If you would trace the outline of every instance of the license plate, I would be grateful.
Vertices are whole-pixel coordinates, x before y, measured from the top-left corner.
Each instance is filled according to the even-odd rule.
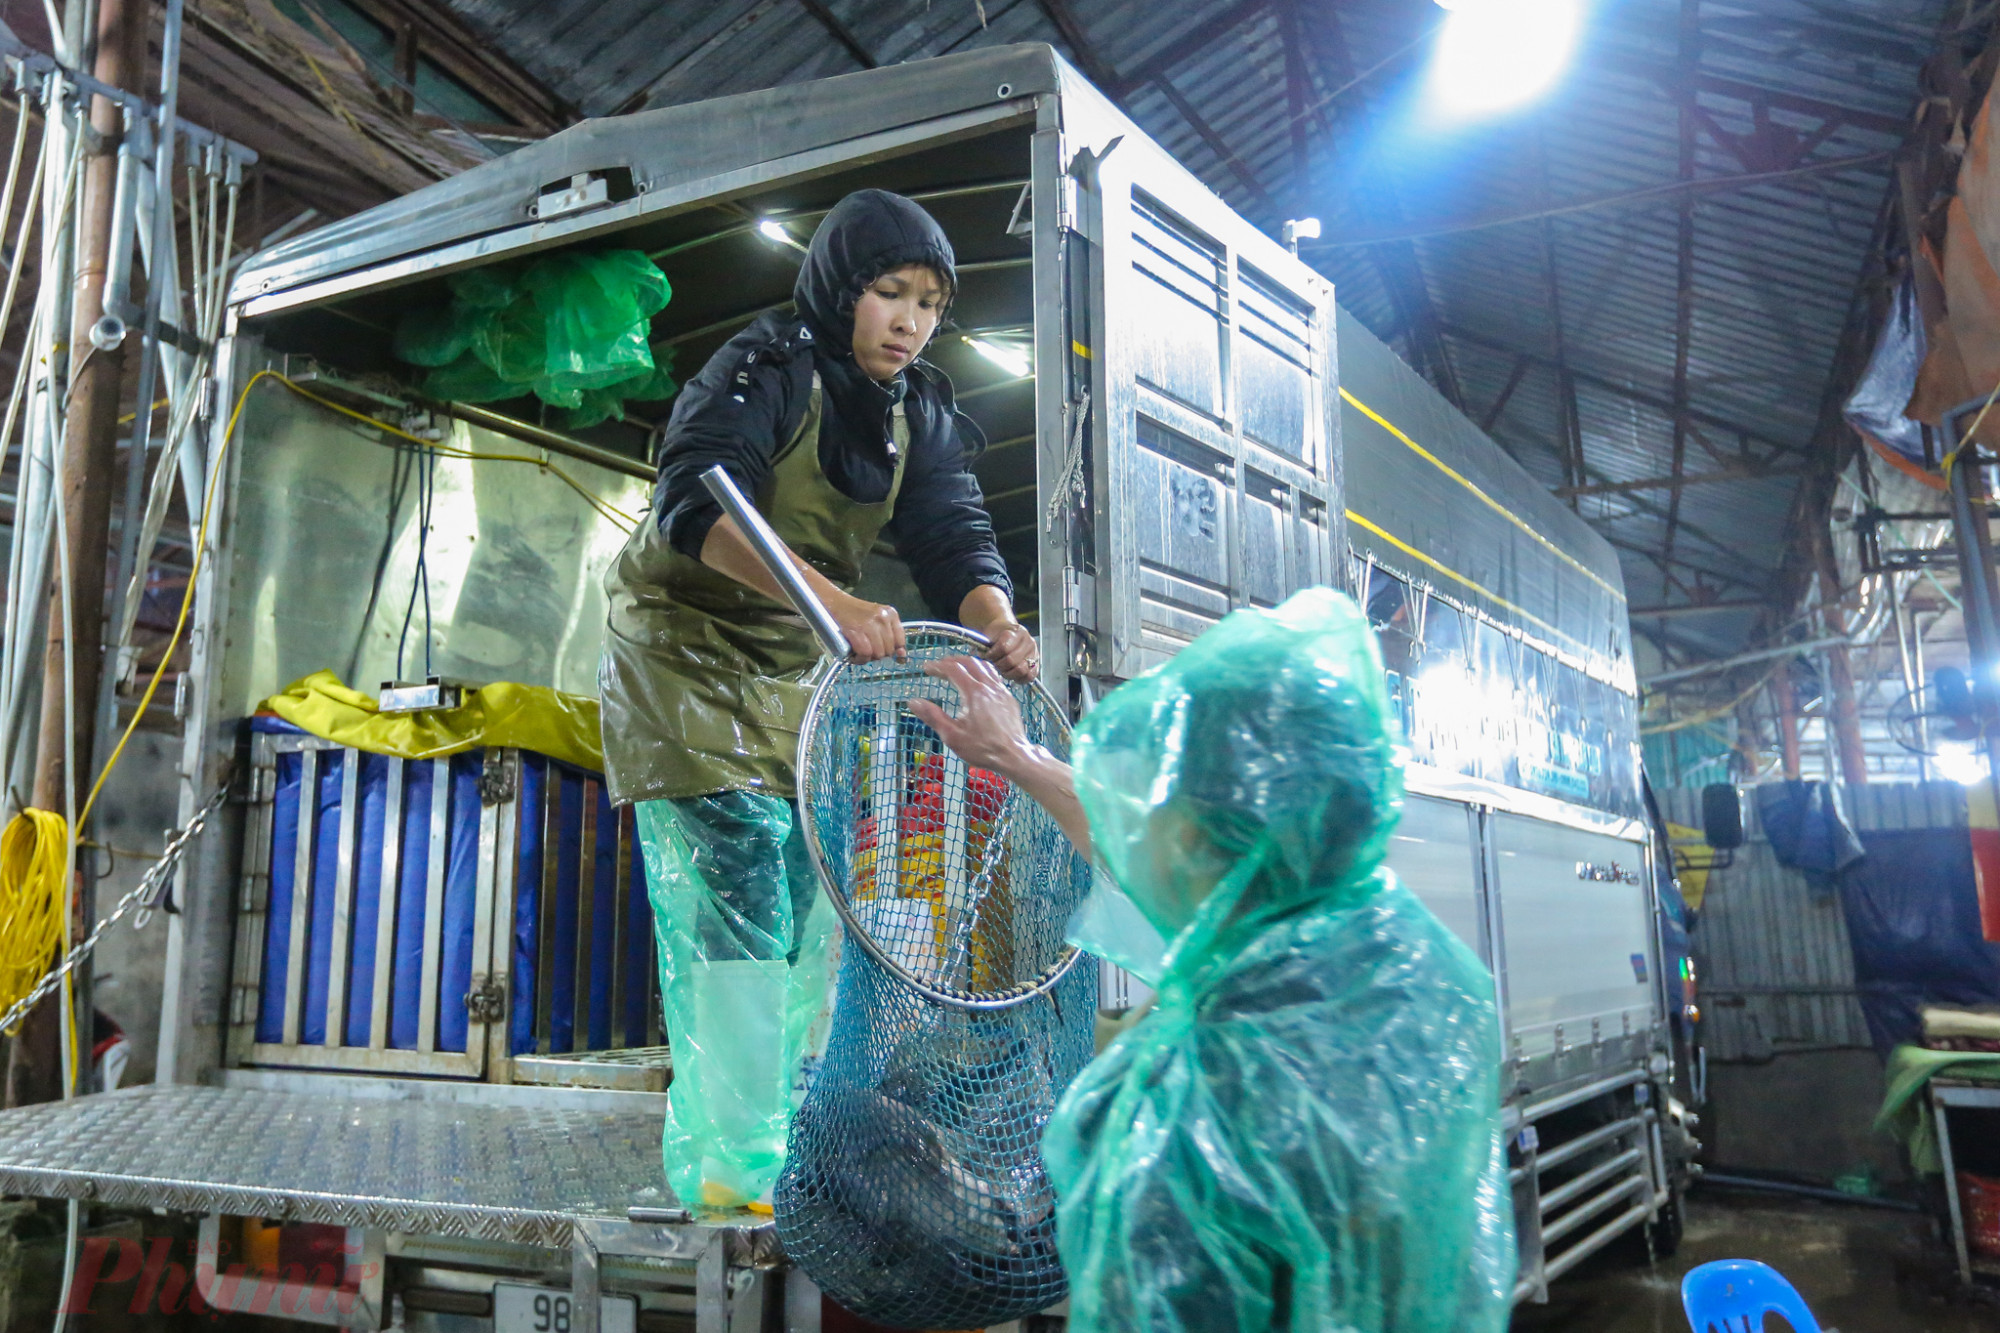
[[[494,1333],[569,1333],[572,1326],[572,1300],[569,1291],[537,1286],[501,1283],[494,1288]],[[600,1333],[636,1333],[637,1301],[631,1296],[605,1295],[600,1298]]]

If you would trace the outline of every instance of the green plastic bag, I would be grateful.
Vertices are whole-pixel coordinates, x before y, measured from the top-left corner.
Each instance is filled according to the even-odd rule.
[[[726,1209],[766,1202],[782,1170],[791,1114],[803,1096],[810,1063],[824,1047],[829,1014],[828,951],[835,914],[818,889],[791,804],[761,793],[737,792],[636,804],[637,824],[654,918],[666,1027],[674,1066],[663,1138],[663,1162],[668,1183],[685,1206]]]
[[[487,402],[533,394],[549,405],[570,410],[567,426],[578,429],[612,417],[623,418],[623,402],[671,397],[678,389],[650,338],[650,319],[670,301],[671,289],[664,275],[642,251],[549,254],[519,267],[502,265],[464,271],[446,279],[453,298],[446,307],[411,307],[400,319],[392,347],[401,360],[430,369],[423,388],[435,397],[464,402]]]
[[[627,401],[647,402],[671,399],[678,391],[679,385],[671,373],[675,349],[664,341],[651,345],[653,368],[603,388],[579,390],[580,404],[570,411],[567,424],[572,429],[581,429],[607,419],[625,420],[624,405]]]
[[[1160,669],[1111,692],[1081,723],[1072,746],[1077,787],[1108,879],[1073,921],[1072,938],[1091,951],[1136,963],[1160,992],[1155,1009],[1087,1068],[1060,1103],[1043,1143],[1059,1202],[1058,1239],[1070,1280],[1072,1333],[1288,1329],[1295,1333],[1497,1333],[1506,1326],[1517,1261],[1503,1155],[1498,1080],[1501,1053],[1491,978],[1481,963],[1380,865],[1400,811],[1402,753],[1390,725],[1382,664],[1367,621],[1348,597],[1315,588],[1270,611],[1237,611]]]

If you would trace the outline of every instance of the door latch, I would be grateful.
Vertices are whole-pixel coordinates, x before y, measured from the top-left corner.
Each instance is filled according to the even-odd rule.
[[[507,1015],[507,989],[504,979],[486,974],[475,974],[472,980],[472,988],[463,996],[468,1016],[472,1022],[490,1024],[503,1021]]]

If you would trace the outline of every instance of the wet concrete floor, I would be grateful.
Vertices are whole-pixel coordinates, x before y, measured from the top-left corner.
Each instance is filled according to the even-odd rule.
[[[1513,1333],[1688,1333],[1679,1295],[1680,1277],[1699,1264],[1724,1258],[1751,1258],[1773,1265],[1797,1286],[1828,1333],[2000,1333],[2000,1288],[1963,1292],[1928,1219],[1916,1214],[1798,1200],[1698,1191],[1689,1199],[1685,1235],[1677,1254],[1650,1266],[1610,1251],[1595,1257],[1551,1286],[1548,1305],[1519,1307],[1512,1324]],[[1766,1325],[1767,1333],[1786,1327],[1775,1315]]]

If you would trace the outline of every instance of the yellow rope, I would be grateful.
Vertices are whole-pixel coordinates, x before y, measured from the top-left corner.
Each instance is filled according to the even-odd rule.
[[[0,839],[0,1011],[9,1008],[32,990],[55,964],[57,952],[66,945],[70,933],[66,903],[71,833],[62,814],[28,807],[10,821]],[[173,634],[132,718],[90,790],[78,820],[78,828],[87,827],[89,814],[152,700],[185,628],[207,547],[209,525],[226,455],[250,388],[269,371],[252,376],[226,427],[208,495],[204,501],[192,568]],[[79,1072],[74,1022],[70,1023],[71,1067],[73,1075]],[[73,1004],[66,978],[64,988],[64,1003]]]
[[[1951,482],[1953,468],[1959,454],[1969,446],[1977,447],[1974,437],[1978,429],[2000,395],[2000,382],[1992,389],[1981,408],[1961,437],[1960,445],[1945,455],[1940,463],[1940,471],[1948,488]]]
[[[1655,735],[1707,724],[1732,715],[1739,706],[1767,684],[1788,663],[1781,661],[1767,670],[1750,685],[1725,704],[1711,708],[1692,716],[1644,726],[1642,718],[1641,735]]]
[[[0,834],[0,1012],[10,1009],[38,985],[52,965],[65,937],[64,903],[65,833],[62,815],[30,808],[15,816]],[[19,1022],[6,1035],[17,1035]]]

